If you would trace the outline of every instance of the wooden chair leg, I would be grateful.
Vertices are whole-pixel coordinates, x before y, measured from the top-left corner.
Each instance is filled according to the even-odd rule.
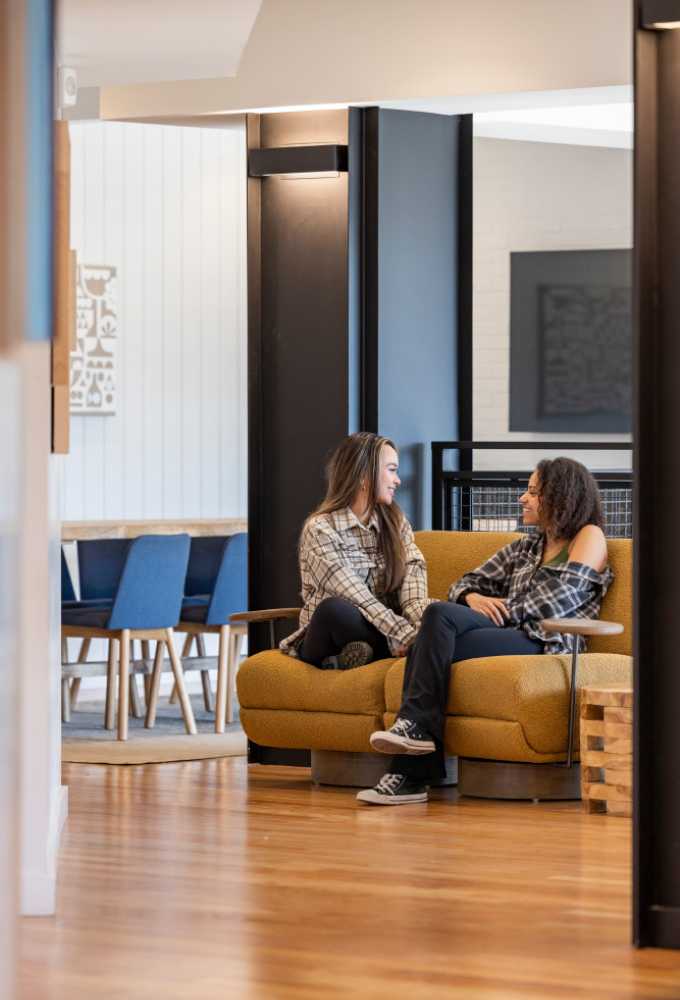
[[[72,710],[76,709],[78,699],[81,686],[81,678],[76,676],[71,683],[70,698],[70,706]],[[77,662],[82,663],[86,662],[89,652],[92,639],[88,637],[83,640],[78,656]]]
[[[61,717],[63,722],[70,722],[70,688],[68,679],[62,678],[61,685]]]
[[[192,633],[186,635],[182,648],[181,657],[182,659],[190,655],[192,643],[195,637]],[[169,704],[175,704],[177,701],[177,689],[176,684],[174,681],[169,698]]]
[[[186,689],[181,661],[174,646],[172,629],[166,629],[166,641],[174,675],[179,699],[187,731],[190,735],[195,735],[197,731],[192,708]]]
[[[113,731],[115,723],[115,690],[116,668],[116,652],[117,640],[112,637],[109,641],[107,667],[107,683],[106,696],[105,719],[105,728]]]
[[[150,640],[141,640],[142,658],[144,661],[145,671],[143,675],[144,698],[145,704],[148,708],[148,703],[150,694],[151,676],[147,671],[147,665],[149,660],[151,659],[150,644]]]
[[[155,723],[157,708],[159,691],[163,665],[164,641],[158,641],[156,645],[153,672],[150,678],[149,694],[147,701],[147,709],[145,723],[145,728],[153,728]]]
[[[137,680],[135,675],[131,673],[129,678],[130,700],[131,715],[136,719],[140,719],[144,717],[145,714],[142,705],[137,684]]]
[[[128,736],[129,686],[130,642],[130,632],[127,628],[121,631],[119,645],[120,649],[119,660],[119,683],[118,706],[118,740],[123,741],[127,740]]]
[[[210,681],[210,674],[208,670],[201,670],[201,679],[203,692],[204,704],[205,709],[210,712],[214,711],[214,701]],[[196,638],[197,651],[199,656],[204,657],[206,656],[205,644],[203,635],[198,634]]]
[[[227,668],[227,696],[226,715],[228,724],[234,722],[234,707],[235,681],[236,675],[240,662],[242,643],[244,636],[243,630],[237,626],[236,629],[230,628],[230,635],[229,654]]]
[[[225,709],[227,698],[228,668],[228,646],[230,642],[229,626],[220,627],[219,640],[217,684],[217,693],[215,713],[215,733],[223,733],[225,724]]]

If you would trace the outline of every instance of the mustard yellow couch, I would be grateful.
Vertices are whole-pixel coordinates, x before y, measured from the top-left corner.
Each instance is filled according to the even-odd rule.
[[[540,655],[479,658],[456,663],[450,688],[445,739],[446,753],[461,763],[460,788],[463,793],[514,798],[578,798],[578,768],[565,769],[571,668],[569,656]],[[391,725],[399,708],[405,662],[401,659],[385,659],[350,671],[322,671],[272,649],[247,658],[236,675],[242,723],[249,739],[260,746],[312,751],[312,773],[317,780],[361,785],[383,770],[388,759],[370,752],[369,737],[373,731]],[[603,603],[601,618],[624,624],[623,634],[588,639],[588,651],[580,656],[576,687],[632,681],[631,577],[632,543],[627,539],[609,540],[609,560],[616,577]],[[450,584],[517,536],[510,533],[482,532],[418,532],[415,538],[427,561],[430,596],[445,600]]]

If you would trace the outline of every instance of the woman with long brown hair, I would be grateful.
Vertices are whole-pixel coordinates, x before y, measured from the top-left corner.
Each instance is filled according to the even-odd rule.
[[[374,788],[359,792],[358,799],[369,804],[392,805],[427,801],[427,784],[445,776],[443,740],[452,664],[467,659],[513,654],[565,653],[586,644],[582,636],[545,632],[541,624],[544,618],[596,617],[613,575],[607,564],[607,549],[598,487],[589,471],[579,463],[567,458],[540,461],[520,499],[524,524],[539,529],[507,545],[486,562],[451,585],[447,602],[433,602],[424,612],[420,631],[408,654],[400,711],[391,729],[373,733],[370,740],[373,750],[394,755],[386,773]]]
[[[389,438],[362,431],[345,438],[332,454],[327,470],[328,485],[325,499],[306,521],[300,537],[299,554],[303,604],[299,629],[280,644],[283,651],[318,667],[354,668],[383,657],[404,655],[415,638],[422,615],[428,604],[425,560],[414,542],[411,526],[393,498],[399,485],[397,448]]]

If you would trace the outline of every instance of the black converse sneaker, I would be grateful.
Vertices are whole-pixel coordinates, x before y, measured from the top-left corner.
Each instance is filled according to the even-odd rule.
[[[391,728],[385,731],[374,732],[370,737],[370,744],[374,751],[389,754],[397,754],[420,755],[434,752],[435,748],[434,741],[415,722],[405,718],[398,718]]]
[[[373,788],[360,791],[356,797],[358,801],[376,805],[396,805],[427,802],[428,796],[426,786],[420,782],[402,774],[396,773],[386,773]]]
[[[350,669],[362,666],[371,662],[374,657],[374,652],[372,647],[367,642],[361,641],[353,641],[344,646],[337,658],[338,669]]]
[[[368,643],[361,641],[354,641],[345,645],[339,654],[326,657],[322,662],[321,669],[335,669],[344,670],[359,667],[371,662],[374,657],[374,652],[372,647]]]

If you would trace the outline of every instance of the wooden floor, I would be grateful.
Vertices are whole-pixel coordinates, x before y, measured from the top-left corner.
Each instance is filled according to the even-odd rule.
[[[680,952],[635,950],[629,945],[630,821],[582,813],[578,804],[503,804],[460,799],[453,790],[435,792],[429,804],[395,808],[358,807],[351,791],[312,787],[307,770],[254,767],[249,776],[243,758],[131,767],[66,765],[63,778],[70,787],[70,815],[62,843],[57,918],[23,921],[21,1000],[143,1000],[330,997],[524,1000],[528,998],[680,998]]]

